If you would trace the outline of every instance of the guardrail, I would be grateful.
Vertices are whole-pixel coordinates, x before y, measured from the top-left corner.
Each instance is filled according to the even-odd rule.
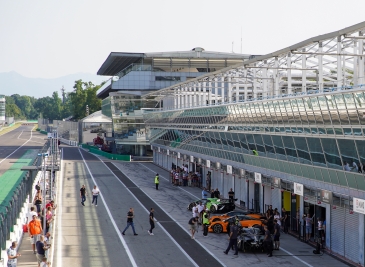
[[[131,161],[131,155],[125,155],[113,154],[99,150],[99,148],[85,144],[82,144],[81,147],[85,149],[86,149],[90,150],[88,151],[94,154],[100,155],[109,159],[116,160],[127,161]]]

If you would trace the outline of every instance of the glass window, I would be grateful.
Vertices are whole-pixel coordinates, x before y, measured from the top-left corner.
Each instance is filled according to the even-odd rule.
[[[353,165],[353,163],[354,161],[356,165],[357,164],[359,160],[357,154],[357,150],[356,152],[354,140],[343,139],[339,139],[337,140],[341,155],[344,166],[347,162],[349,164],[352,169]]]
[[[239,138],[240,144],[244,153],[248,154],[249,152],[249,150],[246,139],[245,134],[240,134],[242,133],[238,134]]]
[[[255,145],[255,141],[252,134],[246,134],[246,138],[249,148],[249,149],[252,155],[253,151],[252,153],[253,150],[257,150],[256,146]]]
[[[344,134],[347,135],[352,135],[352,129],[350,128],[343,128]]]
[[[339,125],[340,123],[340,121],[337,109],[331,109],[330,112],[332,123],[334,125]]]
[[[357,140],[355,141],[356,143],[357,149],[359,157],[360,157],[360,161],[363,166],[365,172],[365,141],[363,140]],[[360,167],[359,163],[358,166]]]
[[[339,109],[338,112],[339,110],[339,115],[341,124],[344,125],[349,125],[349,123],[348,114],[346,109]]]
[[[342,128],[335,128],[334,131],[335,129],[335,134],[338,135],[343,135],[343,133]]]
[[[271,137],[270,135],[262,135],[262,137],[265,147],[266,152],[268,157],[275,158],[275,152]]]
[[[323,123],[326,125],[331,125],[332,123],[330,118],[330,114],[329,114],[328,110],[322,110],[322,115]]]
[[[354,108],[356,107],[355,104],[353,96],[351,93],[345,93],[347,94],[343,94],[343,97],[346,104],[347,109]]]
[[[302,137],[293,137],[296,147],[298,156],[301,163],[310,164],[310,165],[312,164],[310,156],[309,151],[306,140],[306,138]]]
[[[278,159],[281,159],[286,160],[286,156],[283,143],[281,137],[282,136],[278,136],[274,135],[273,134],[272,139],[274,146],[276,154]]]
[[[293,137],[291,136],[282,136],[282,138],[284,145],[288,161],[298,161],[297,156],[296,149],[294,144]]]
[[[333,128],[326,128],[326,130],[327,134],[334,135],[334,131]]]
[[[264,154],[266,154],[265,148],[264,145],[262,138],[260,134],[255,134],[253,135],[256,145],[258,151]]]
[[[327,164],[329,168],[342,169],[342,165],[336,141],[334,141],[336,140],[331,138],[327,138],[325,139],[321,139],[323,140],[322,143],[326,158]],[[308,140],[308,146],[310,141],[311,140]]]
[[[314,138],[308,137],[307,140],[307,142],[311,156],[313,164],[314,165],[322,166],[326,166],[326,162],[324,157],[322,148],[321,143],[319,138]]]
[[[352,125],[359,125],[359,123],[358,114],[356,109],[349,109],[347,110],[348,112],[350,123]]]
[[[335,94],[337,95],[333,95],[333,97],[335,100],[337,107],[339,110],[342,109],[346,109],[345,101],[344,100],[342,94]]]
[[[353,128],[352,131],[353,129],[353,134],[356,136],[362,136],[362,132],[360,128]]]

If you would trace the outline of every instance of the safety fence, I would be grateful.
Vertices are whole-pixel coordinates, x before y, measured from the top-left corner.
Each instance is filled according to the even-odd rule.
[[[131,155],[125,155],[113,154],[106,152],[105,152],[94,146],[91,146],[86,144],[82,144],[81,147],[88,150],[89,152],[108,158],[108,159],[126,161],[131,161]]]

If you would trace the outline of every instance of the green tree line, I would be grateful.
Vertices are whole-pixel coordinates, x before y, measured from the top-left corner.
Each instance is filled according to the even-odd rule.
[[[63,100],[63,96],[60,96],[57,91],[53,92],[52,97],[48,97],[36,98],[28,96],[20,96],[18,93],[10,96],[5,96],[6,100],[5,112],[7,117],[13,117],[17,120],[22,119],[35,120],[39,118],[46,118],[52,120],[63,120],[61,119],[72,117],[72,120],[76,121],[85,117],[86,115],[86,106],[88,106],[90,114],[101,109],[101,99],[96,98],[96,92],[103,84],[99,85],[95,85],[91,82],[84,82],[81,80],[76,80],[72,92],[65,92],[64,101]]]

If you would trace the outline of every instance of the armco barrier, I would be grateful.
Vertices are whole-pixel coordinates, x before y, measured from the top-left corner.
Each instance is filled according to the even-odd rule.
[[[126,161],[131,161],[131,156],[129,155],[125,155],[113,154],[102,151],[97,148],[96,147],[85,144],[82,144],[82,148],[87,149],[92,153],[95,154],[108,158],[108,159]]]

